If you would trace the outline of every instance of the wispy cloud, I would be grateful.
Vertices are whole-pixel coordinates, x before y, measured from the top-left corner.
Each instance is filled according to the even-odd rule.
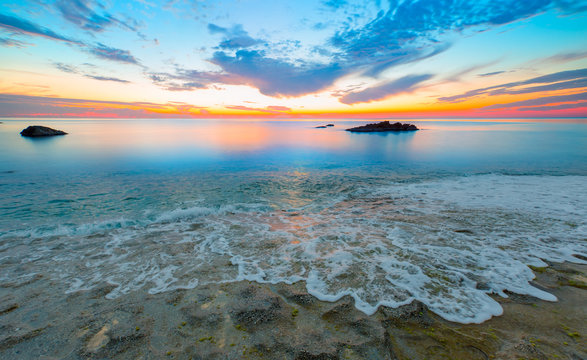
[[[110,47],[100,43],[96,43],[98,44],[89,48],[89,52],[94,55],[100,58],[118,62],[138,65],[139,61],[127,50],[124,50]]]
[[[497,75],[507,72],[505,71],[494,71],[496,72],[491,72],[487,73],[479,74],[476,76],[483,77],[488,77]]]
[[[75,74],[79,73],[78,69],[76,67],[66,64],[58,62],[53,63],[54,67],[61,71],[68,73],[72,73]]]
[[[4,38],[0,37],[0,46],[13,47],[24,47],[25,45],[26,44],[22,42],[14,39]]]
[[[104,6],[95,1],[87,0],[60,0],[55,3],[56,8],[66,20],[85,30],[96,32],[101,32],[107,27],[115,25],[134,31],[136,31],[135,27],[129,24],[130,20],[122,21],[110,14],[104,11],[100,14],[94,10],[97,7],[104,7]]]
[[[340,98],[340,101],[345,104],[354,104],[375,101],[384,99],[396,94],[412,92],[417,88],[417,85],[429,79],[434,75],[430,74],[422,74],[420,75],[409,75],[396,80],[391,81],[381,85],[365,89],[361,91],[348,93]]]
[[[217,83],[230,83],[230,79],[228,79],[226,74],[219,72],[203,72],[195,70],[176,68],[174,73],[147,73],[147,77],[155,84],[169,91],[188,91],[207,88],[210,84]]]
[[[512,102],[504,104],[496,104],[484,107],[483,109],[487,110],[491,110],[509,108],[526,107],[530,107],[544,105],[566,103],[571,103],[587,101],[587,92],[582,93],[569,95],[550,96],[520,101]]]
[[[32,36],[37,36],[73,44],[82,45],[81,41],[74,40],[62,35],[56,33],[48,28],[40,26],[24,19],[8,15],[0,14],[0,27],[14,33]]]
[[[96,80],[103,81],[110,81],[122,83],[130,83],[130,81],[114,77],[100,76],[98,75],[84,74],[85,77]]]
[[[576,51],[572,52],[566,52],[547,57],[537,60],[542,63],[565,63],[582,59],[587,58],[587,51]]]
[[[87,78],[95,80],[104,81],[110,81],[122,83],[130,83],[130,81],[110,76],[97,75],[94,73],[90,73],[83,71],[78,68],[74,66],[58,62],[53,63],[54,67],[64,72],[74,74],[78,74]],[[89,66],[92,67],[94,66]]]
[[[552,105],[544,106],[524,107],[516,109],[518,111],[522,111],[526,112],[528,111],[541,112],[561,110],[579,109],[583,109],[587,110],[587,100],[586,102],[572,103],[568,104]]]
[[[33,23],[27,20],[11,16],[0,14],[0,27],[13,33],[30,36],[46,38],[52,40],[61,41],[76,46],[85,51],[99,58],[112,61],[136,65],[140,65],[140,62],[127,50],[110,47],[101,43],[92,44],[72,39],[62,35],[58,34],[51,30]]]
[[[585,82],[587,79],[587,68],[558,72],[521,81],[507,83],[468,91],[462,94],[451,96],[437,98],[442,102],[461,102],[479,96],[488,96],[510,94],[520,94],[555,90],[574,89],[586,86]],[[519,87],[535,84],[547,84],[549,85],[522,88]]]
[[[46,96],[36,96],[5,94],[0,94],[0,117],[42,116],[47,117],[78,117],[82,116],[105,117],[130,117],[134,118],[157,117],[163,116],[168,117],[187,117],[207,115],[208,113],[205,107],[200,107],[182,103],[173,103],[129,102],[90,100],[83,99],[50,97]]]
[[[291,109],[287,107],[279,106],[270,106],[263,108],[250,107],[238,105],[229,105],[224,107],[227,109],[236,110],[240,110],[250,112],[259,112],[271,114],[282,114],[292,110]]]

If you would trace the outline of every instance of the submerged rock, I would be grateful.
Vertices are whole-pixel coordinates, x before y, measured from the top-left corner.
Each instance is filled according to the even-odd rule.
[[[406,123],[407,124],[403,124],[398,122],[392,124],[388,121],[382,121],[384,122],[369,124],[362,126],[346,129],[346,131],[355,132],[375,132],[398,131],[414,131],[419,130],[415,125]]]
[[[327,126],[322,125],[321,126],[317,126],[314,128],[327,128]]]
[[[66,135],[67,133],[63,131],[54,129],[48,127],[35,125],[36,126],[30,126],[20,132],[21,136],[28,137],[44,137],[49,136]]]

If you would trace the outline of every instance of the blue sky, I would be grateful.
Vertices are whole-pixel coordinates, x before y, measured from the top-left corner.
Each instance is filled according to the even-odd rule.
[[[337,116],[461,116],[585,116],[585,74],[578,70],[587,68],[587,1],[577,0],[473,1],[458,0],[351,1],[280,1],[250,0],[235,1],[141,0],[120,2],[93,0],[46,1],[46,0],[4,2],[0,14],[0,101],[3,105],[0,116],[61,116],[66,115],[177,116],[316,116],[326,114]],[[542,110],[497,106],[536,99],[563,100],[550,104],[537,100]],[[557,107],[547,112],[545,106]]]

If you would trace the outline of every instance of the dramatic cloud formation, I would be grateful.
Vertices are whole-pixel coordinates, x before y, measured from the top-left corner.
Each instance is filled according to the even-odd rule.
[[[582,116],[582,101],[523,105],[517,102],[587,92],[587,53],[584,49],[586,0],[369,0],[301,0],[295,3],[255,0],[254,4],[237,0],[130,0],[126,2],[99,0],[15,0],[0,10],[0,68],[3,91],[9,94],[53,94],[69,97],[149,100],[162,106],[160,114],[175,112],[188,116],[235,114],[239,116],[306,116],[330,114],[392,116],[396,112],[424,115],[436,111],[452,116],[511,116],[524,112],[524,116],[542,116],[539,111],[559,116]],[[62,101],[55,111],[77,106]],[[110,104],[111,110],[122,112],[123,105]],[[55,68],[71,76],[56,75]],[[87,79],[96,80],[89,89]],[[156,109],[146,104],[150,114]],[[32,97],[30,101],[46,101]]]
[[[211,62],[219,66],[227,73],[237,75],[244,85],[249,85],[258,88],[261,93],[271,96],[297,96],[322,90],[332,84],[334,80],[346,73],[337,63],[321,66],[313,64],[296,66],[286,61],[266,57],[263,51],[238,50],[234,56],[230,56],[223,52],[215,52]]]
[[[270,57],[261,49],[238,51],[234,55],[221,51],[215,53],[211,61],[222,68],[227,74],[235,75],[242,80],[242,84],[257,87],[263,94],[271,96],[298,96],[326,89],[342,76],[362,69],[364,75],[378,78],[385,70],[398,65],[418,61],[435,56],[450,48],[450,43],[437,40],[446,33],[463,31],[468,28],[483,26],[488,27],[501,25],[532,16],[545,10],[552,4],[552,0],[537,0],[509,3],[501,1],[471,1],[467,2],[447,0],[407,0],[403,1],[392,1],[388,11],[379,13],[376,18],[363,27],[355,28],[347,27],[338,31],[330,38],[329,45],[336,49],[336,61],[328,64],[286,60]],[[213,34],[222,34],[226,37],[217,47],[221,49],[234,50],[251,47],[263,42],[252,38],[240,25],[229,29],[210,23],[207,29]],[[350,94],[340,99],[345,103],[363,102],[387,98],[383,92],[387,89],[395,93],[397,89],[390,84],[366,90],[360,94]],[[325,5],[336,8],[344,7],[346,2],[325,1]],[[236,83],[233,78],[230,83]]]
[[[414,61],[440,53],[448,48],[447,43],[439,43],[437,38],[450,31],[462,31],[467,28],[477,26],[497,26],[534,15],[546,9],[550,2],[549,0],[532,0],[505,4],[503,1],[470,1],[434,0],[406,0],[404,1],[392,1],[389,11],[379,13],[376,19],[359,29],[350,28],[339,31],[331,40],[332,45],[340,49],[348,62],[365,65],[372,68],[368,73],[375,76],[391,66]]]
[[[421,75],[409,75],[387,83],[356,92],[351,92],[341,97],[340,102],[347,104],[352,104],[364,102],[369,102],[383,99],[392,95],[414,91],[419,83],[423,82],[431,78],[434,75],[428,74],[423,74]]]

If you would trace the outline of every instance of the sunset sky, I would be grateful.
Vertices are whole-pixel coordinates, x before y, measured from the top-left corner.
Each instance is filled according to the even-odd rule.
[[[247,117],[303,118],[508,117],[587,117],[587,0],[534,0],[514,1],[492,0],[347,0],[297,1],[235,0],[229,1],[165,0],[106,1],[94,0],[51,0],[0,1],[0,117],[101,117],[144,118],[194,117],[198,118]]]

